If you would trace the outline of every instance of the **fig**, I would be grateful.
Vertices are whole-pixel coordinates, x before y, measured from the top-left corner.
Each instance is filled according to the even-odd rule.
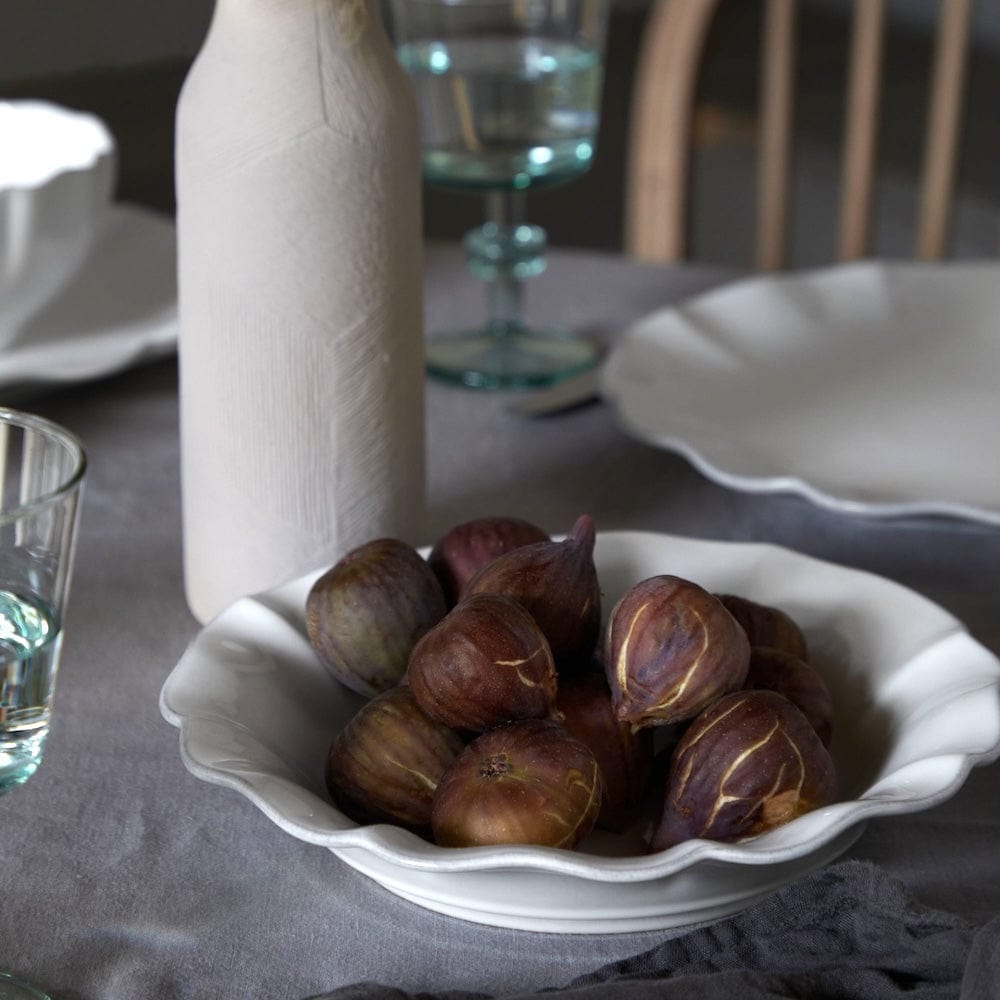
[[[397,684],[404,675],[413,645],[447,613],[444,596],[435,574],[414,548],[397,539],[376,539],[351,551],[312,584],[306,603],[306,628],[312,646],[334,677],[355,692],[370,697]]]
[[[640,803],[650,774],[654,753],[653,729],[637,729],[616,719],[610,689],[603,674],[591,671],[568,679],[560,685],[552,718],[583,743],[593,752],[601,771],[603,790],[602,803],[597,822],[599,826],[617,832],[625,830],[638,816]]]
[[[749,666],[750,648],[746,634],[719,599],[691,581],[667,574],[642,580],[623,595],[611,612],[605,642],[605,667],[618,719],[638,727],[669,724],[691,719],[722,695],[742,687]]]
[[[549,535],[541,528],[525,520],[512,517],[493,516],[475,519],[452,527],[435,543],[427,560],[440,582],[449,606],[454,606],[465,596],[464,591],[470,579],[480,570],[499,556],[521,546],[550,540]]]
[[[730,594],[718,594],[719,599],[745,630],[751,646],[760,646],[781,649],[805,661],[809,658],[807,641],[802,631],[793,619],[781,609],[759,603],[741,596]]]
[[[651,845],[653,850],[662,850],[693,837],[730,842],[762,834],[834,799],[835,773],[831,757],[807,718],[788,699],[774,691],[756,690],[733,692],[717,700],[688,726],[672,757],[663,815]]]
[[[531,844],[574,849],[592,829],[599,813],[602,790],[598,763],[590,750],[554,721],[534,719],[517,721],[485,733],[469,744],[447,769],[438,786],[432,809],[432,826],[435,843],[444,846],[469,846],[507,844]]]
[[[743,688],[747,690],[759,689],[776,691],[783,695],[800,709],[816,731],[824,745],[829,746],[832,738],[833,726],[833,700],[825,681],[816,669],[802,659],[781,649],[765,647],[753,647],[751,651],[749,671]]]
[[[467,594],[498,593],[514,599],[532,615],[547,638],[558,670],[566,673],[588,663],[597,645],[601,624],[600,592],[593,553],[596,538],[593,518],[582,514],[575,522],[569,535],[562,541],[545,541],[522,546],[500,556],[477,573],[468,584]]]
[[[418,641],[410,656],[406,679],[417,701],[428,715],[453,728],[481,732],[496,725],[518,719],[545,717],[550,711],[556,698],[556,672],[548,642],[530,614],[512,599],[501,595],[479,594],[465,599]]]
[[[425,714],[407,687],[399,686],[382,693],[363,705],[334,740],[328,754],[325,773],[327,787],[335,803],[350,817],[360,823],[392,822],[424,834],[429,834],[433,796],[441,776],[466,745],[460,735]]]

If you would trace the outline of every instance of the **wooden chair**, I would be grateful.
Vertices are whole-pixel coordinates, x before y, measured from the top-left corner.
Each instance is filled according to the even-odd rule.
[[[625,250],[635,258],[671,263],[685,259],[692,125],[700,67],[708,33],[720,0],[655,0],[642,41],[630,115],[625,202]],[[756,267],[762,271],[786,267],[786,237],[794,103],[796,0],[765,0],[761,38],[756,215]],[[942,0],[932,77],[917,214],[915,257],[934,260],[946,255],[966,72],[966,56],[974,0]],[[886,0],[854,0],[842,157],[837,260],[851,260],[867,255],[873,195]]]

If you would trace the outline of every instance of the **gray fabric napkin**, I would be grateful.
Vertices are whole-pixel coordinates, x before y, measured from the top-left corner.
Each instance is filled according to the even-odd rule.
[[[629,959],[603,967],[564,986],[530,994],[506,995],[502,1000],[528,1000],[542,996],[562,1000],[805,1000],[993,1000],[1000,997],[1000,916],[978,929],[949,913],[926,909],[910,899],[904,886],[871,864],[848,860],[821,871],[770,896],[757,905],[729,919],[694,930]],[[491,995],[458,991],[430,994],[404,992],[381,983],[362,983],[341,988],[312,1000],[501,1000]]]

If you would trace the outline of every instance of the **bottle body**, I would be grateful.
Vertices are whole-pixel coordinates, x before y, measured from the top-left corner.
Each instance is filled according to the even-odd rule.
[[[419,542],[425,503],[422,296],[419,141],[412,93],[378,21],[377,7],[367,0],[219,0],[208,38],[185,83],[177,114],[177,164],[180,392],[185,583],[189,607],[204,622],[238,597],[271,587],[312,568],[322,568],[368,538],[389,535]]]

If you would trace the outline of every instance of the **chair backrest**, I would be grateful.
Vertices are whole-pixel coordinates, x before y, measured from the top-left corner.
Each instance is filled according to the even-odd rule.
[[[630,112],[625,201],[625,250],[644,260],[667,262],[685,260],[692,127],[702,56],[719,0],[654,0],[642,41]],[[764,271],[786,267],[789,186],[795,98],[797,0],[764,0],[760,61],[755,266]],[[968,44],[974,0],[942,0],[931,80],[917,211],[915,257],[936,260],[946,254],[964,95]],[[837,260],[851,260],[868,253],[874,185],[886,0],[854,0],[843,138]]]

